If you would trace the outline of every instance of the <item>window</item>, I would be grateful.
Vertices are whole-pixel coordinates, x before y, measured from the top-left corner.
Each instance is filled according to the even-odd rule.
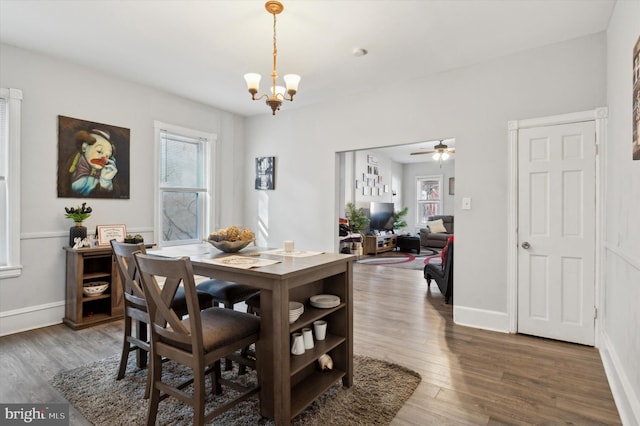
[[[161,246],[194,243],[200,242],[205,238],[209,228],[211,211],[212,189],[211,181],[215,135],[156,122],[157,155],[158,161],[158,192],[156,218],[156,242]]]
[[[17,89],[2,89],[0,91],[0,198],[1,202],[0,215],[0,278],[18,277],[21,271],[20,256],[20,150],[21,107],[22,91]]]
[[[417,217],[416,221],[418,226],[426,226],[428,218],[435,215],[440,215],[442,211],[442,203],[441,192],[443,179],[441,175],[435,176],[424,176],[416,178],[417,202]]]

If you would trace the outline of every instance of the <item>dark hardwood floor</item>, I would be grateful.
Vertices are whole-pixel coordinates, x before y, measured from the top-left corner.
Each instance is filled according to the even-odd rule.
[[[452,306],[446,305],[435,284],[428,291],[421,271],[356,264],[354,278],[354,352],[398,363],[417,371],[422,377],[422,382],[394,420],[392,425],[507,425],[552,424],[606,425],[621,424],[610,390],[598,351],[594,348],[521,335],[511,335],[455,325],[452,320]],[[8,336],[0,337],[0,402],[66,402],[48,382],[60,370],[69,369],[119,353],[122,321],[74,331],[61,324]],[[86,421],[71,408],[71,425],[87,425]]]

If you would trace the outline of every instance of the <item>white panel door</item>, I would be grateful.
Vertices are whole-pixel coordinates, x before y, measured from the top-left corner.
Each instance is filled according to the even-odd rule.
[[[520,246],[518,256],[518,332],[544,337],[589,345],[594,345],[595,239],[595,122],[583,122],[519,130],[518,139],[518,237]]]

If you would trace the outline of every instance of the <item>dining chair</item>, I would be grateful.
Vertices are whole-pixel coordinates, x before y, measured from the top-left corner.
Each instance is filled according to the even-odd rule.
[[[124,300],[124,336],[121,357],[117,376],[117,380],[122,379],[125,375],[129,354],[134,351],[138,351],[139,366],[146,366],[147,355],[150,349],[147,327],[150,322],[144,292],[139,283],[138,271],[133,256],[134,252],[147,253],[143,243],[133,244],[110,240],[111,245],[116,262]],[[178,315],[182,317],[187,314],[187,304],[184,289],[180,288],[173,299],[172,304]],[[212,306],[211,296],[204,292],[198,292],[198,298],[201,309],[207,308]],[[148,399],[150,382],[149,376],[145,389],[144,397]],[[133,328],[137,329],[135,333]]]
[[[206,292],[212,296],[212,301],[214,306],[223,306],[228,309],[233,309],[237,303],[244,302],[251,297],[255,295],[259,295],[259,290],[254,287],[229,281],[214,279],[208,279],[197,284],[195,288],[199,291]],[[239,363],[239,374],[245,374],[247,366],[255,369],[255,361],[252,356],[248,356],[249,352],[246,348],[239,354],[233,354],[225,360],[225,370],[228,371],[232,370],[232,361]]]
[[[175,258],[162,258],[136,253],[134,257],[140,274],[151,321],[151,368],[152,372],[151,395],[148,408],[147,425],[154,425],[157,417],[159,402],[168,397],[173,397],[194,407],[193,425],[202,425],[258,392],[259,385],[248,388],[221,377],[220,360],[232,353],[256,342],[259,336],[260,320],[255,316],[230,309],[215,307],[199,310],[193,271],[189,257]],[[237,397],[215,408],[207,413],[205,407],[205,376],[212,373],[212,389],[217,394],[222,393],[222,384],[240,393]],[[161,361],[163,357],[188,367],[194,372],[192,378],[178,385],[163,381]],[[184,320],[180,317],[170,303],[180,284],[185,288],[188,315]],[[191,394],[184,390],[188,385],[193,385]],[[165,281],[161,289],[159,280]]]

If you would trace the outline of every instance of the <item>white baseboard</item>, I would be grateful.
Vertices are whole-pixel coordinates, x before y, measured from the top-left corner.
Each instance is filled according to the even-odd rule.
[[[640,401],[623,370],[618,357],[606,333],[602,333],[601,342],[599,349],[601,357],[610,388],[623,425],[640,425]]]
[[[64,301],[49,303],[10,311],[0,312],[0,336],[11,334],[61,323],[64,315],[65,303]]]
[[[454,322],[459,325],[461,325],[494,331],[508,333],[509,329],[509,319],[507,314],[503,312],[484,310],[456,305],[454,303],[453,316]]]

